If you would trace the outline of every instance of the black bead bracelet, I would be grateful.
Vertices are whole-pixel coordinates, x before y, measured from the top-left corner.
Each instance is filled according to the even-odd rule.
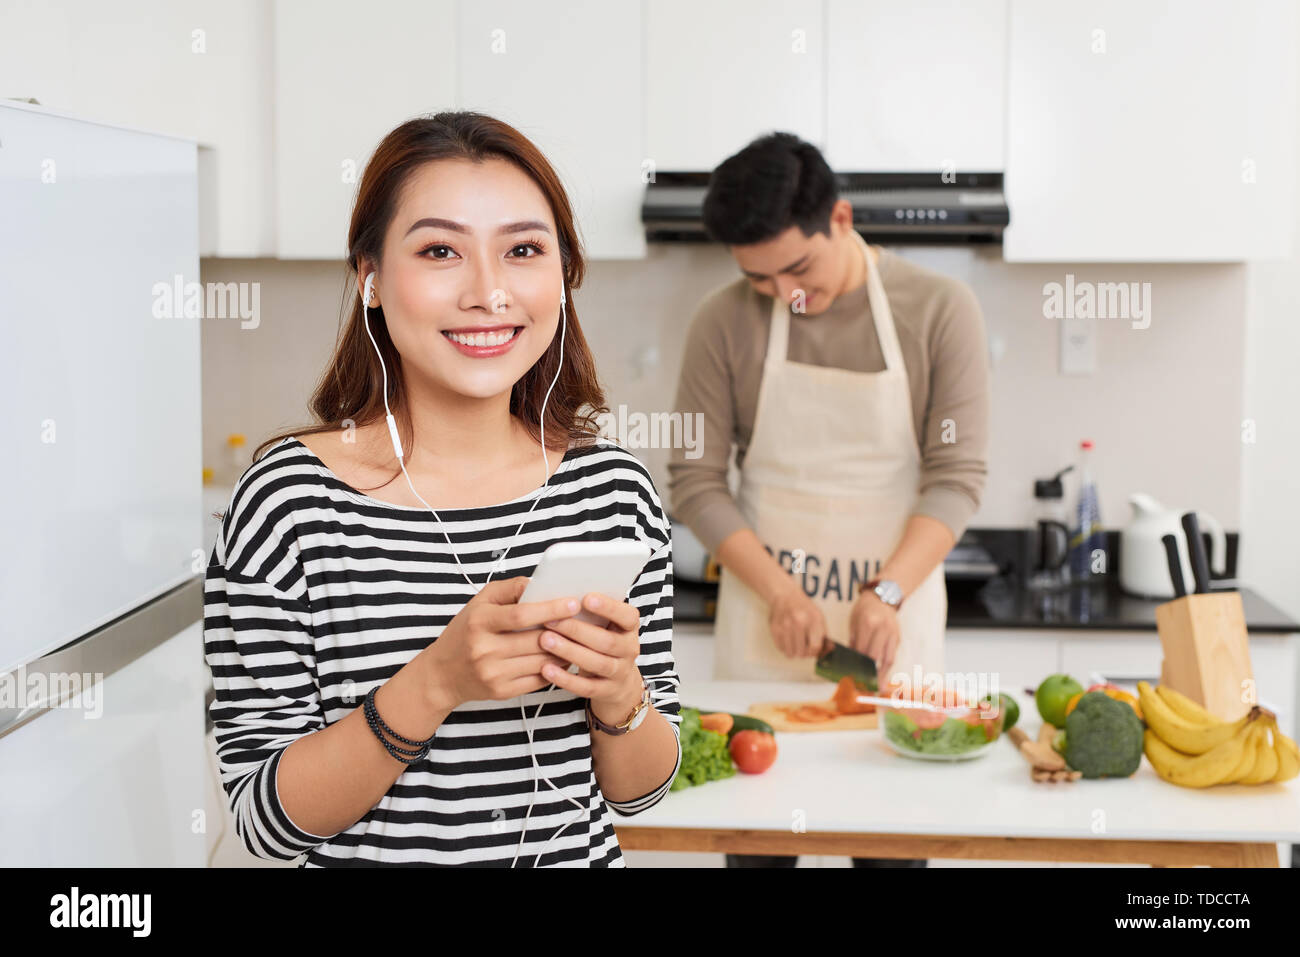
[[[363,713],[371,730],[384,746],[390,755],[408,765],[414,764],[426,757],[437,734],[423,741],[409,739],[393,731],[379,716],[374,700],[378,685],[370,690],[363,702]],[[412,751],[399,748],[385,737],[385,733],[405,744],[415,746],[417,750]]]

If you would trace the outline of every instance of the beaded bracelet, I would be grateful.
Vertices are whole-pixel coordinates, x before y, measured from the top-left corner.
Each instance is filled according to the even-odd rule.
[[[384,746],[390,755],[408,765],[415,764],[427,756],[436,735],[424,741],[413,740],[396,733],[379,716],[374,700],[377,686],[366,695],[363,706],[363,713],[371,730]],[[415,746],[417,750],[411,751],[397,747],[384,736],[381,730],[402,743]]]

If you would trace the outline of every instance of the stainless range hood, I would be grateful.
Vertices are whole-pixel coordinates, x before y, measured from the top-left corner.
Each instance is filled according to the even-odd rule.
[[[840,195],[853,205],[855,227],[868,241],[886,244],[930,244],[945,245],[1000,244],[1009,219],[1001,173],[959,173],[946,177],[940,173],[905,172],[901,173],[837,173]],[[647,184],[641,213],[647,242],[709,242],[701,221],[701,209],[710,174],[706,172],[657,172],[654,182]]]

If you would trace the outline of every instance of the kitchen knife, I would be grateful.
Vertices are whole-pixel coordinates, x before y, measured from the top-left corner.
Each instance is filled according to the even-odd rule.
[[[873,659],[852,648],[827,638],[824,642],[815,666],[815,673],[822,678],[837,683],[845,676],[851,677],[866,690],[879,691],[876,663]]]
[[[1173,586],[1175,598],[1185,597],[1186,593],[1177,541],[1176,537],[1172,534],[1167,534],[1161,537],[1166,553],[1169,570]]]
[[[1209,591],[1209,584],[1210,578],[1204,544],[1200,533],[1199,526],[1195,512],[1184,513],[1181,519],[1182,525],[1186,535],[1195,585],[1195,593],[1205,593]]]

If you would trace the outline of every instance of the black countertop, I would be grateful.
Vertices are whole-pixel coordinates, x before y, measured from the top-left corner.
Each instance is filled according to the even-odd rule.
[[[1164,601],[1133,597],[1121,591],[1112,577],[1089,587],[1077,586],[1057,594],[1043,595],[1028,591],[1013,577],[1001,576],[990,580],[978,589],[949,589],[948,628],[1029,628],[1156,631],[1155,609]],[[1245,587],[1239,589],[1248,633],[1300,633],[1300,625],[1255,592]],[[1228,590],[1215,587],[1212,591]]]
[[[1049,598],[1026,591],[1016,576],[1004,575],[992,578],[977,588],[963,582],[949,582],[948,628],[1082,629],[1087,630],[1156,631],[1155,608],[1163,602],[1132,597],[1121,592],[1112,576],[1090,587],[1077,586]],[[716,604],[717,583],[696,583],[677,578],[674,582],[674,617],[681,622],[713,623]],[[1249,633],[1300,633],[1300,625],[1250,588],[1239,588]]]

